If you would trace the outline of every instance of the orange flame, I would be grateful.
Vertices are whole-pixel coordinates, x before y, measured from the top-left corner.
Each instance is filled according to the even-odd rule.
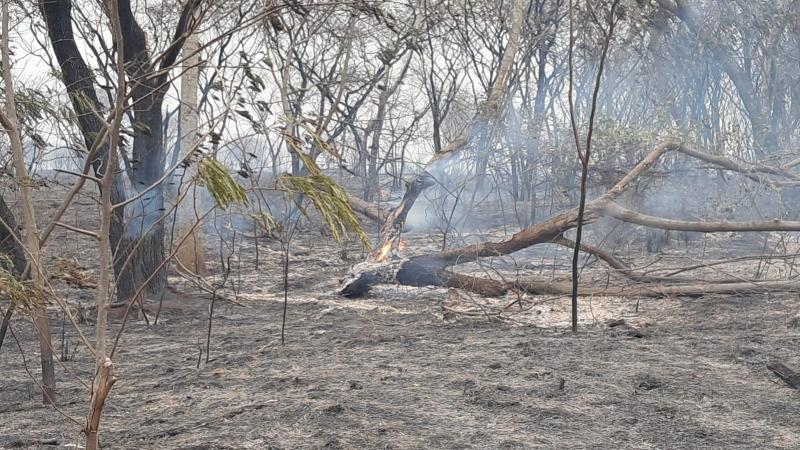
[[[407,242],[398,236],[397,236],[386,241],[381,248],[373,253],[373,260],[376,262],[384,262],[390,259],[393,254],[403,252],[407,247]],[[396,252],[392,251],[396,249]]]
[[[392,247],[393,243],[393,240],[388,240],[380,249],[376,254],[375,259],[376,262],[383,262],[387,261],[391,252]]]

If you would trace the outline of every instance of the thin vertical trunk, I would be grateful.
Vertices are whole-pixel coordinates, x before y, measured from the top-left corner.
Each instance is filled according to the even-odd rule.
[[[2,1],[2,66],[4,82],[5,110],[0,118],[11,143],[16,180],[18,184],[24,227],[24,242],[30,266],[30,275],[34,290],[44,291],[44,278],[40,252],[39,237],[33,203],[31,181],[26,168],[21,137],[19,132],[14,93],[9,46],[9,1]],[[45,305],[38,305],[34,312],[34,322],[40,342],[40,356],[42,376],[43,403],[48,404],[55,404],[55,379],[49,321]]]
[[[380,141],[384,125],[386,111],[387,109],[388,98],[391,94],[389,87],[391,67],[389,64],[384,64],[384,69],[383,90],[379,96],[377,113],[365,134],[365,144],[372,133],[372,139],[367,157],[367,164],[366,183],[363,198],[368,201],[373,201],[378,190],[379,186],[379,179],[378,168],[380,153]]]
[[[527,199],[530,203],[530,212],[529,216],[530,224],[535,223],[535,195],[534,186],[536,185],[535,174],[536,162],[539,156],[542,140],[543,123],[545,119],[545,107],[546,95],[549,81],[546,74],[546,69],[547,61],[550,51],[550,46],[556,39],[546,41],[538,51],[539,57],[536,79],[536,94],[531,120],[528,125],[532,135],[526,150],[525,173],[525,180]]]
[[[97,233],[99,268],[98,284],[96,297],[97,301],[96,342],[96,366],[89,411],[84,428],[87,450],[96,450],[100,448],[99,435],[100,418],[107,398],[115,381],[113,364],[108,355],[106,343],[107,339],[107,322],[111,296],[112,249],[109,235],[113,219],[112,187],[117,177],[117,149],[119,145],[120,130],[125,108],[126,81],[124,69],[124,48],[119,44],[122,40],[122,33],[116,0],[106,0],[106,7],[114,39],[118,49],[116,64],[117,82],[117,90],[112,120],[107,138],[110,150],[107,162],[107,169],[100,181],[100,226]]]
[[[199,44],[197,34],[193,33],[187,38],[183,48],[184,59],[184,69],[181,76],[180,139],[181,160],[195,150],[197,141],[198,121],[198,108]],[[204,254],[204,243],[202,226],[193,227],[193,223],[196,219],[194,190],[191,186],[187,186],[188,192],[186,196],[178,206],[177,216],[178,226],[178,242],[183,242],[176,255],[177,260],[186,268],[199,275],[203,275],[207,273]],[[197,173],[195,164],[189,164],[185,169],[183,180],[191,182]],[[184,239],[187,234],[191,234],[188,238]]]
[[[620,0],[613,0],[608,18],[609,28],[605,37],[591,99],[585,148],[581,150],[577,125],[575,107],[573,100],[573,51],[574,47],[573,22],[573,6],[570,0],[570,34],[568,63],[569,69],[569,86],[568,90],[569,100],[569,111],[574,140],[581,165],[581,173],[575,244],[572,262],[572,300],[571,304],[572,332],[577,332],[578,318],[578,303],[577,303],[579,276],[578,260],[580,251],[587,193],[587,185],[589,165],[591,155],[593,131],[599,91],[607,55],[615,27],[615,11]]]
[[[512,149],[510,164],[511,174],[511,195],[512,201],[516,203],[520,200],[520,192],[519,173],[517,159],[516,149]]]

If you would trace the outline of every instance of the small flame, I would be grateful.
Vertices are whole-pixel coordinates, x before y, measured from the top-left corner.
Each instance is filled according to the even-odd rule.
[[[396,237],[390,239],[385,242],[380,249],[373,253],[373,261],[378,262],[384,262],[389,260],[392,256],[405,250],[407,246],[406,242],[401,238],[396,236]]]
[[[393,243],[393,240],[388,240],[380,249],[376,254],[374,258],[376,262],[383,262],[387,261],[391,252],[392,247]]]

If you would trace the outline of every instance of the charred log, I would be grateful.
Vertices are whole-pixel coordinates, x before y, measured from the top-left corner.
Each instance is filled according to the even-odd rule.
[[[427,286],[457,288],[488,297],[496,297],[504,295],[510,291],[524,292],[535,295],[570,295],[572,291],[571,281],[546,281],[523,279],[501,281],[458,273],[442,269],[431,271],[429,267],[409,259],[380,264],[363,263],[371,268],[362,266],[355,270],[339,292],[343,296],[354,298],[366,295],[373,286],[381,284],[393,284],[417,287]],[[720,280],[704,281],[675,280],[675,283],[655,282],[639,282],[631,285],[611,284],[601,287],[591,284],[581,285],[579,291],[581,296],[611,296],[652,298],[675,297],[684,297],[697,298],[709,295],[746,295],[782,292],[797,292],[800,288],[800,281],[750,281]]]
[[[366,295],[374,285],[381,284],[396,284],[396,275],[400,268],[402,261],[396,260],[382,263],[363,262],[352,267],[347,279],[343,281],[342,287],[339,291],[339,294],[346,297],[360,297]]]

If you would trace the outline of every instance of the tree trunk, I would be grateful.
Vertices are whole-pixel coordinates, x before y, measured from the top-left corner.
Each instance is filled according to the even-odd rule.
[[[197,52],[199,48],[197,35],[193,33],[187,39],[184,45],[184,69],[181,77],[180,144],[181,160],[194,151],[197,142],[198,122],[198,96],[199,56]],[[184,242],[176,253],[176,257],[184,267],[198,275],[203,275],[207,273],[205,261],[203,231],[202,226],[192,227],[196,219],[195,206],[196,201],[193,186],[189,185],[187,194],[178,206],[177,217],[178,242]],[[187,164],[183,178],[184,182],[192,182],[197,173],[196,164]],[[182,239],[191,232],[189,237]]]
[[[95,114],[101,108],[94,86],[94,75],[85,62],[75,41],[72,25],[71,0],[40,0],[39,7],[47,25],[49,39],[60,67],[64,83],[70,98],[87,151],[95,146],[95,140],[102,128],[101,121]],[[116,280],[124,284],[133,284],[133,280],[125,279],[131,274],[122,270],[123,262],[126,258],[123,242],[125,210],[122,206],[114,210],[109,236],[114,254]],[[108,156],[108,145],[100,143],[92,166],[96,175],[101,178],[105,172],[105,166]],[[111,199],[114,204],[122,204],[126,199],[126,191],[121,177],[117,177],[111,189]]]
[[[16,180],[19,188],[20,204],[24,221],[24,241],[30,267],[29,271],[34,290],[44,292],[45,277],[41,263],[40,243],[33,203],[31,181],[27,171],[16,109],[10,54],[9,31],[9,2],[2,2],[2,66],[4,83],[5,109],[0,115],[0,121],[10,140]],[[33,312],[35,328],[40,341],[40,358],[42,373],[42,382],[43,404],[55,404],[56,388],[49,320],[45,303],[37,305]]]
[[[14,213],[8,206],[1,194],[0,196],[0,253],[7,255],[11,258],[13,273],[18,276],[22,276],[26,268],[27,262],[24,250],[17,239],[19,234],[19,230]]]
[[[166,284],[166,272],[164,268],[154,269],[160,266],[165,256],[164,235],[164,219],[165,214],[163,184],[160,180],[164,176],[165,151],[162,140],[162,127],[161,96],[148,85],[140,85],[133,88],[133,98],[137,99],[134,108],[134,119],[136,123],[134,135],[133,156],[128,175],[132,189],[132,196],[126,208],[124,232],[115,259],[115,267],[118,274],[116,304],[134,301],[137,292],[152,298],[159,297]]]

